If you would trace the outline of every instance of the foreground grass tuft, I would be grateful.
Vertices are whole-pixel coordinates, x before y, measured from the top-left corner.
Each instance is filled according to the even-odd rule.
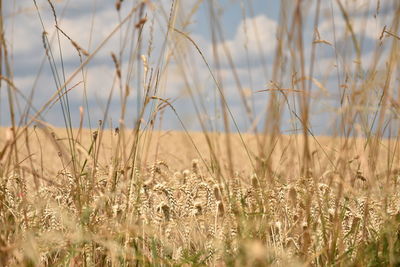
[[[99,172],[93,177],[85,177],[85,183],[81,185],[79,204],[75,195],[74,181],[69,173],[58,173],[57,185],[42,184],[37,192],[30,190],[21,191],[21,178],[16,174],[3,179],[0,194],[2,205],[0,216],[3,227],[1,237],[1,257],[3,265],[58,265],[62,264],[93,265],[211,265],[262,266],[272,264],[300,265],[304,264],[325,265],[370,264],[374,266],[399,264],[400,247],[399,232],[400,214],[388,214],[379,199],[367,198],[350,194],[338,200],[337,195],[339,187],[329,186],[322,181],[315,181],[310,177],[284,183],[277,179],[273,187],[262,189],[248,177],[238,173],[225,185],[221,185],[195,162],[190,170],[174,171],[164,162],[160,161],[141,171],[134,171],[134,182],[129,184],[126,176],[119,172],[116,178],[118,182],[114,189],[110,185],[109,174]],[[388,207],[400,206],[396,191],[389,199]]]

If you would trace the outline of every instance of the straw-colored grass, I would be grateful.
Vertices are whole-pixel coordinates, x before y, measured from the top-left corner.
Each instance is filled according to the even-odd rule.
[[[348,3],[338,0],[330,5],[332,24],[341,17],[345,29],[341,37],[337,31],[333,43],[320,38],[318,29],[323,1],[280,1],[274,58],[267,62],[262,43],[257,44],[261,67],[269,82],[266,88],[245,88],[229,45],[225,42],[218,1],[194,1],[193,5],[174,0],[166,4],[161,1],[115,1],[117,23],[104,39],[93,47],[78,42],[62,24],[63,13],[57,13],[62,1],[33,2],[32,8],[40,21],[44,55],[55,82],[53,94],[39,108],[34,105],[35,85],[28,95],[15,84],[12,59],[4,23],[18,15],[3,16],[4,1],[0,0],[0,103],[6,103],[8,125],[0,128],[0,266],[269,266],[398,266],[400,262],[400,238],[399,83],[398,79],[400,4],[395,0],[387,14],[393,13],[391,24],[384,27],[367,67],[362,64],[364,35],[356,31]],[[91,62],[116,35],[120,42],[108,59],[114,67],[113,83],[102,109],[102,118],[95,126],[90,108],[87,75]],[[167,98],[169,68],[176,70],[193,108],[199,131],[190,131],[185,115],[174,100]],[[316,50],[319,45],[331,46],[336,57],[337,84],[331,89],[313,75],[319,65]],[[326,127],[336,125],[326,136],[315,135],[312,128],[315,101],[337,101]],[[201,6],[205,9],[210,23],[211,47],[202,47],[190,33],[190,25]],[[220,73],[222,64],[232,79],[244,112],[238,117],[224,85],[225,76]],[[75,51],[79,66],[70,73],[65,70],[60,40],[67,40]],[[45,122],[46,115],[56,104],[60,107],[63,127],[57,128]],[[79,116],[73,116],[70,93],[79,88],[83,93]],[[241,1],[243,22],[255,13],[251,1]],[[195,67],[200,63],[213,87],[205,90]],[[254,109],[254,100],[266,93],[264,111]],[[243,44],[245,51],[246,71],[251,72],[252,61],[247,44]],[[203,91],[211,89],[215,107],[211,112]],[[165,132],[164,123],[172,118],[181,128]],[[343,54],[337,42],[340,37],[354,53]],[[251,23],[243,35],[264,30]],[[113,101],[118,101],[119,118],[112,118]],[[54,28],[46,28],[44,13],[54,20]],[[305,22],[315,25],[311,39],[305,30]],[[244,119],[251,128],[246,134],[240,130]],[[378,0],[375,16],[379,16],[380,4]],[[268,76],[267,64],[272,70]]]
[[[352,161],[346,163],[346,176],[342,177],[332,167],[321,170],[317,166],[304,177],[295,176],[300,166],[295,157],[286,156],[296,151],[295,138],[301,143],[301,136],[282,136],[271,162],[275,167],[263,180],[246,167],[246,154],[238,149],[233,160],[237,170],[232,177],[211,170],[211,162],[196,160],[196,151],[185,140],[185,132],[151,132],[154,136],[146,150],[148,164],[132,169],[114,161],[112,155],[120,132],[104,131],[98,165],[93,167],[94,158],[87,151],[92,144],[89,130],[82,130],[77,156],[88,163],[79,176],[79,189],[70,167],[61,153],[68,143],[63,135],[64,129],[53,129],[54,141],[39,128],[27,129],[31,155],[22,144],[18,151],[21,161],[19,165],[20,172],[9,170],[2,183],[2,223],[8,227],[3,229],[1,258],[3,265],[26,264],[51,265],[69,263],[80,265],[137,264],[232,264],[253,266],[269,264],[314,265],[336,264],[345,265],[350,261],[365,264],[375,261],[380,264],[388,264],[391,257],[396,261],[399,247],[397,236],[389,233],[399,222],[400,195],[396,189],[400,180],[399,171],[368,176],[368,169],[361,167],[364,159],[359,155],[364,139],[355,140],[354,157]],[[319,141],[334,162],[341,157],[334,150],[341,140],[323,136]],[[190,133],[201,154],[206,155],[207,146],[202,133]],[[313,152],[322,161],[328,161],[318,146]],[[213,134],[213,140],[223,143],[224,134]],[[217,153],[222,162],[226,161],[227,151]],[[247,144],[251,144],[254,136],[244,135]],[[237,136],[232,136],[233,144],[241,142]],[[256,146],[250,145],[251,153],[255,152]],[[78,131],[72,131],[75,137]]]

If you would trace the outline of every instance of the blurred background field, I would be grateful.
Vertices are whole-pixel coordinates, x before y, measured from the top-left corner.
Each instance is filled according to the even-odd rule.
[[[396,266],[400,265],[399,114],[400,1],[395,0],[297,0],[266,1],[216,0],[170,1],[144,0],[87,1],[69,0],[0,0],[0,266],[269,266]]]
[[[228,175],[229,165],[229,158],[231,158],[235,171],[248,174],[256,171],[258,158],[262,152],[260,145],[264,136],[257,136],[253,134],[242,134],[243,142],[238,134],[229,134],[229,141],[232,148],[230,153],[226,147],[227,135],[223,133],[212,133],[172,131],[140,131],[138,145],[139,149],[140,167],[145,168],[150,164],[159,161],[163,161],[174,170],[181,171],[191,165],[193,159],[199,160],[201,165],[211,168],[213,164],[219,164],[224,172]],[[344,157],[350,159],[346,163],[345,180],[349,181],[362,173],[371,177],[386,177],[387,162],[391,162],[391,175],[397,174],[399,170],[398,161],[390,155],[397,155],[396,139],[381,139],[377,145],[379,152],[379,158],[376,163],[376,173],[372,169],[373,165],[369,160],[369,155],[374,153],[366,145],[368,140],[364,138],[349,138],[345,139],[326,136],[314,136],[310,142],[309,147],[314,159],[312,168],[319,177],[328,170],[334,172],[335,168]],[[29,168],[31,161],[37,170],[44,169],[49,175],[54,175],[62,169],[67,170],[71,168],[71,159],[63,163],[63,157],[58,153],[62,152],[69,156],[67,136],[63,128],[50,128],[45,130],[36,127],[27,129],[27,136],[17,148],[19,156],[23,161],[20,165]],[[99,136],[99,130],[79,129],[73,130],[81,160],[95,157],[88,154],[90,147],[94,144],[99,153],[96,160],[102,170],[107,172],[109,166],[113,164],[114,153],[118,150],[119,156],[125,158],[127,162],[121,162],[122,166],[129,163],[129,148],[133,147],[135,132],[127,129],[123,135],[118,129],[101,131],[101,137],[94,142],[94,135]],[[303,156],[301,152],[304,145],[304,139],[302,135],[282,135],[275,139],[263,161],[271,165],[270,173],[276,175],[283,179],[296,179],[301,170]],[[5,137],[12,136],[10,128],[0,128],[0,134]],[[7,142],[4,137],[0,142],[3,148]],[[374,183],[374,178],[372,178],[365,184]],[[121,143],[121,135],[125,142]]]

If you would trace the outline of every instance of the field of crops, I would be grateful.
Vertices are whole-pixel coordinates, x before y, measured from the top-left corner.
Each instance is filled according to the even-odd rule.
[[[400,2],[396,0],[277,1],[201,0],[196,1],[104,0],[83,1],[73,0],[0,0],[0,266],[400,266],[400,108],[399,80],[400,36]]]

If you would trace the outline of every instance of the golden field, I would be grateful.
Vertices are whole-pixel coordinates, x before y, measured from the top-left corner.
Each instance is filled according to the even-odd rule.
[[[195,0],[91,0],[0,0],[0,266],[348,266],[400,266],[400,79],[400,0],[277,1]]]
[[[136,131],[99,130],[77,129],[72,131],[76,153],[73,167],[66,129],[34,127],[23,131],[16,143],[11,146],[13,138],[10,129],[1,128],[2,166],[13,166],[8,160],[19,158],[18,167],[3,172],[1,217],[4,225],[8,225],[1,237],[1,264],[40,264],[51,265],[68,263],[74,265],[202,265],[245,265],[288,264],[292,266],[307,264],[317,265],[332,262],[345,265],[350,261],[363,264],[373,259],[367,257],[384,257],[378,254],[365,257],[365,251],[387,249],[393,259],[397,260],[398,238],[386,231],[399,224],[400,197],[397,188],[399,180],[398,161],[394,161],[391,172],[385,171],[386,156],[392,154],[393,140],[383,140],[378,144],[380,152],[375,172],[368,161],[368,152],[363,149],[366,139],[316,137],[309,141],[313,159],[309,169],[300,177],[303,141],[300,135],[282,135],[274,141],[273,157],[261,161],[264,167],[254,165],[258,172],[253,169],[246,150],[250,152],[252,161],[257,162],[257,138],[262,141],[262,136],[243,135],[246,149],[238,135],[230,134],[234,170],[229,170],[230,157],[225,148],[227,134],[167,131],[139,132],[138,148],[146,153],[136,155],[136,160],[142,162],[132,169],[133,157],[129,157]],[[334,166],[342,166],[339,171]]]

